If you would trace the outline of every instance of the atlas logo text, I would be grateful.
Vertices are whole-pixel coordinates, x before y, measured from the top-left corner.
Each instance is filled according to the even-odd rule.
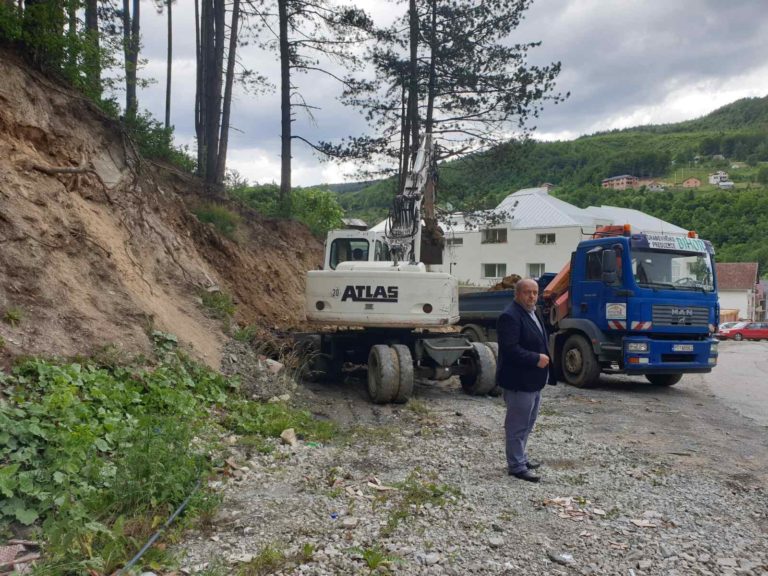
[[[342,295],[341,302],[349,300],[356,302],[398,302],[398,286],[392,286],[385,287],[383,286],[347,285]]]

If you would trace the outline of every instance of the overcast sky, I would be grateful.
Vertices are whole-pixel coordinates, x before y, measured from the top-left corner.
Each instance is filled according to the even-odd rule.
[[[565,103],[547,106],[536,123],[535,137],[542,139],[570,139],[597,131],[654,123],[674,122],[698,117],[739,98],[768,95],[768,0],[534,0],[511,42],[542,41],[542,45],[529,54],[530,63],[563,62],[556,90],[572,94]],[[280,110],[277,90],[259,96],[238,90],[233,105],[228,165],[254,183],[280,182]],[[172,122],[175,126],[177,142],[194,148],[194,17],[192,0],[179,0],[174,6],[174,49]],[[339,86],[331,79],[316,74],[299,76],[296,80],[310,105],[320,106],[313,122],[300,112],[293,131],[311,140],[331,140],[364,132],[368,128],[358,112],[338,104]],[[139,92],[139,105],[163,120],[165,96],[165,16],[156,14],[151,1],[142,1],[142,57],[148,61],[140,74],[157,82]],[[351,180],[351,168],[320,162],[305,144],[294,141],[293,185],[305,185]],[[240,58],[248,67],[277,80],[278,64],[274,54],[250,46],[240,51]],[[356,3],[367,10],[376,22],[387,23],[404,8],[385,0],[361,0]]]

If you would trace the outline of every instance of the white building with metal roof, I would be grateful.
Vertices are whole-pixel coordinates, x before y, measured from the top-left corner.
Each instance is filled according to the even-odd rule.
[[[488,286],[494,284],[506,275],[515,274],[525,277],[537,277],[546,272],[558,272],[568,260],[579,242],[591,235],[598,226],[616,224],[631,224],[633,231],[658,232],[685,234],[686,230],[636,210],[605,206],[582,209],[549,195],[547,187],[523,189],[509,195],[494,209],[478,213],[476,217],[467,219],[460,214],[452,214],[447,222],[441,222],[446,238],[442,269],[457,277],[462,285]]]

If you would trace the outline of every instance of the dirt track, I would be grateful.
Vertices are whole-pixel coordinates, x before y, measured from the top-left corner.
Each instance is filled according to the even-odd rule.
[[[276,574],[368,574],[364,552],[382,549],[391,560],[379,569],[398,574],[748,574],[768,575],[768,436],[766,430],[717,400],[701,377],[693,376],[672,388],[655,388],[641,379],[605,378],[595,390],[580,390],[561,385],[547,388],[540,423],[529,444],[534,457],[543,461],[542,483],[533,485],[509,478],[504,471],[502,426],[504,407],[500,399],[464,396],[455,383],[418,384],[412,405],[373,407],[367,400],[362,380],[348,380],[345,385],[308,385],[298,396],[316,415],[333,419],[352,431],[328,446],[279,446],[273,455],[241,455],[248,469],[243,479],[225,488],[225,504],[213,535],[192,535],[184,545],[186,567],[200,569],[217,556],[232,564],[255,558],[268,546],[275,546],[294,556],[308,544],[315,551],[309,557],[285,565]],[[416,486],[446,489],[448,496],[436,501],[402,503]],[[398,512],[403,516],[393,530],[390,525]],[[399,490],[381,492],[376,483]]]

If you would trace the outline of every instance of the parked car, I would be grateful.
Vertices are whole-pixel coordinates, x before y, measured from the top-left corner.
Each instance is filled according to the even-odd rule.
[[[757,340],[768,339],[768,322],[740,322],[734,326],[718,331],[716,336],[721,339],[731,339],[739,341],[746,339],[753,340]]]
[[[725,329],[730,328],[740,323],[736,321],[731,321],[729,322],[725,322],[720,324],[718,328],[718,332],[719,332]]]

